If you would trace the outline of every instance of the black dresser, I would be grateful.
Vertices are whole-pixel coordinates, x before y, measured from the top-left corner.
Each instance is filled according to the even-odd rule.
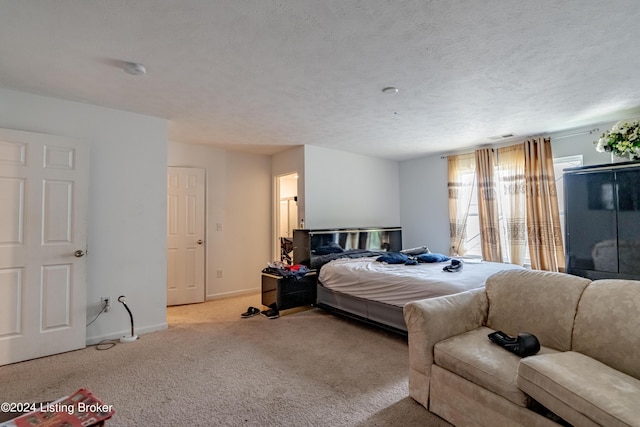
[[[307,305],[315,304],[316,300],[317,272],[311,271],[303,277],[298,279],[279,276],[266,273],[262,273],[262,305],[269,307],[274,303],[276,303],[278,311]]]
[[[621,163],[564,169],[566,267],[568,273],[593,279],[613,278],[626,279],[640,279],[640,162],[627,162]]]

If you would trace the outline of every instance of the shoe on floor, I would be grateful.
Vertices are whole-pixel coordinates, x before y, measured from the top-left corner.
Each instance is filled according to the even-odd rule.
[[[243,318],[248,318],[256,315],[260,313],[260,310],[257,308],[250,306],[245,313],[242,313],[241,316]]]
[[[277,309],[271,308],[270,309],[262,311],[261,314],[270,319],[274,319],[279,317],[279,312]]]

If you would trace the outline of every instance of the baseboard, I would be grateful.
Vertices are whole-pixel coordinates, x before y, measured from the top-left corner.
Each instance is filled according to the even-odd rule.
[[[208,301],[240,296],[252,294],[261,292],[261,288],[259,286],[258,288],[235,291],[220,294],[210,295],[206,296],[206,300]]]
[[[132,330],[128,329],[119,332],[97,337],[88,337],[86,340],[86,345],[88,346],[97,344],[105,340],[119,339],[124,336],[130,336]],[[148,326],[146,327],[136,328],[134,332],[138,336],[153,332],[164,330],[168,329],[168,324],[165,322],[160,324]]]

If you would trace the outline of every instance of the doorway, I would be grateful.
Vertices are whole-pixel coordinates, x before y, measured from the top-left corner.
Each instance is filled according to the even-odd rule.
[[[276,177],[276,185],[275,206],[276,206],[275,249],[276,259],[288,264],[292,264],[293,240],[293,230],[299,228],[303,228],[303,219],[299,219],[298,210],[298,174],[294,172],[282,175]]]

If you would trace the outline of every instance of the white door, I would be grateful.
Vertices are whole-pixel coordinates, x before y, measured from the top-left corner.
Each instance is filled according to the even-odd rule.
[[[80,142],[50,135],[0,129],[0,365],[11,363],[85,347],[86,335],[86,229],[88,169],[86,147]]]
[[[176,305],[203,302],[205,298],[205,170],[196,168],[168,167],[168,179],[167,264],[167,305]]]

